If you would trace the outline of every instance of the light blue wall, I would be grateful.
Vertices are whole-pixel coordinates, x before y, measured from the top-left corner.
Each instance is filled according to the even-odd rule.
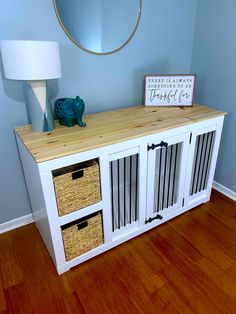
[[[219,156],[215,176],[215,180],[221,184],[236,192],[236,127],[236,54],[236,0],[230,0],[224,1],[218,0],[198,0],[198,5],[196,21],[196,29],[193,50],[192,71],[198,75],[197,82],[197,102],[221,109],[229,113],[225,121]]]
[[[143,12],[140,25],[134,38],[125,48],[115,54],[104,56],[91,55],[81,50],[72,44],[62,30],[57,20],[53,7],[53,1],[43,0],[38,1],[34,0],[2,0],[0,10],[0,39],[18,39],[55,40],[59,42],[61,47],[61,56],[63,77],[56,81],[50,81],[49,86],[53,98],[64,97],[73,97],[78,94],[85,100],[87,113],[140,104],[143,102],[143,79],[145,73],[184,73],[190,71],[196,6],[196,0],[143,0]],[[13,126],[27,123],[22,86],[20,82],[6,81],[1,74],[0,79],[1,110],[0,119],[0,145],[1,149],[0,158],[0,223],[31,213],[13,132]]]

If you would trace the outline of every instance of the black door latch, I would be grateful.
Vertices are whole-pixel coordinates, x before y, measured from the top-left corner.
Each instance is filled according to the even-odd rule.
[[[159,214],[158,213],[155,217],[147,219],[145,222],[145,224],[150,223],[154,220],[157,219],[161,220],[164,218]]]
[[[167,143],[163,141],[162,140],[159,144],[155,144],[153,143],[152,145],[148,145],[148,152],[149,150],[153,150],[158,147],[159,147],[163,148],[161,147],[168,147],[168,143]]]

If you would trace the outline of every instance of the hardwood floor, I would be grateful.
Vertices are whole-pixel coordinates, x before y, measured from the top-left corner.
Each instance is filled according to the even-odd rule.
[[[0,235],[0,312],[7,313],[114,313],[217,313],[236,313],[236,204],[223,198],[218,193],[214,193],[210,202],[200,206],[155,229],[74,268],[59,277],[34,224]]]

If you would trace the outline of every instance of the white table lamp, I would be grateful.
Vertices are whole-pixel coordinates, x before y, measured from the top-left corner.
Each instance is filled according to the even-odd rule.
[[[29,83],[28,93],[29,99],[29,112],[32,126],[32,130],[41,132],[54,130],[54,122],[52,110],[50,102],[47,96],[46,80],[60,78],[61,76],[61,68],[59,46],[57,42],[47,41],[34,41],[12,40],[3,40],[1,43],[1,51],[4,71],[6,79],[17,80],[23,80]]]

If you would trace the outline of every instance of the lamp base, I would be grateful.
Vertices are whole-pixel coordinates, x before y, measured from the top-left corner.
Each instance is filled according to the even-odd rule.
[[[43,132],[52,131],[55,127],[55,125],[51,105],[47,95],[46,81],[44,79],[40,81],[28,81],[27,95],[28,97],[28,106],[31,123],[33,131]]]

